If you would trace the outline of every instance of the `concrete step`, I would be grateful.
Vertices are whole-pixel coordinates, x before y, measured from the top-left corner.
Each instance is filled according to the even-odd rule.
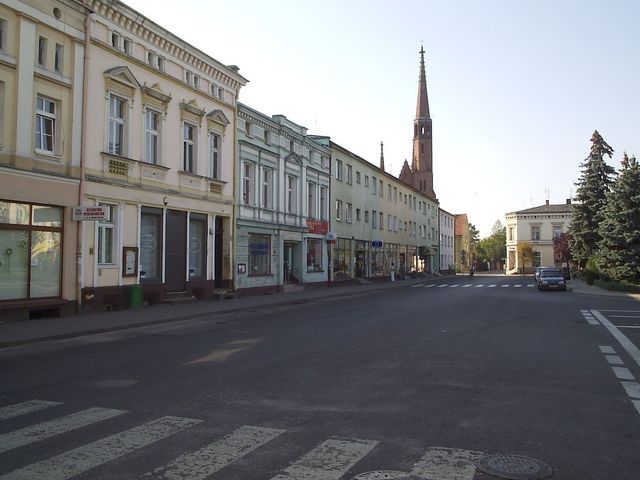
[[[194,296],[190,295],[185,291],[181,292],[169,292],[164,294],[163,303],[167,304],[176,305],[181,304],[194,303],[198,301]]]

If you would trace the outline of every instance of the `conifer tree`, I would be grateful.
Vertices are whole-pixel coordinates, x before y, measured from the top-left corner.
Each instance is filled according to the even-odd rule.
[[[633,283],[640,283],[640,167],[634,156],[630,160],[625,153],[620,171],[607,197],[607,204],[604,210],[604,219],[600,224],[599,231],[601,238],[599,242],[598,264],[600,271],[611,279]]]
[[[596,129],[591,138],[592,145],[590,153],[581,166],[582,171],[581,176],[576,184],[577,188],[575,199],[579,202],[574,205],[572,219],[570,248],[573,259],[582,267],[586,264],[587,259],[595,254],[597,250],[597,243],[600,239],[598,226],[603,217],[603,209],[606,203],[606,195],[610,188],[615,169],[607,164],[604,159],[604,155],[612,156],[613,151]]]

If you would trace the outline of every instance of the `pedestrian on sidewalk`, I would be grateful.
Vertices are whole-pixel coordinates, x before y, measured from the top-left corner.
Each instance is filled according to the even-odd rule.
[[[390,271],[391,281],[394,282],[395,280],[395,266],[393,262],[391,264]]]

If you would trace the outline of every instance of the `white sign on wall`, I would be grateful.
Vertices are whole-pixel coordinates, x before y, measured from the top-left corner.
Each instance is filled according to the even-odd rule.
[[[78,206],[72,208],[72,220],[77,221],[101,221],[106,220],[107,216],[107,206]]]

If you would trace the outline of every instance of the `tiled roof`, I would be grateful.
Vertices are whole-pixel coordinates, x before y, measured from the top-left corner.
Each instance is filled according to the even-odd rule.
[[[468,232],[468,219],[466,214],[457,214],[453,217],[455,217],[455,231],[454,235],[461,236]]]
[[[538,206],[523,210],[512,212],[509,214],[541,214],[548,213],[552,214],[565,213],[572,213],[573,209],[573,204],[546,204],[544,205]]]

